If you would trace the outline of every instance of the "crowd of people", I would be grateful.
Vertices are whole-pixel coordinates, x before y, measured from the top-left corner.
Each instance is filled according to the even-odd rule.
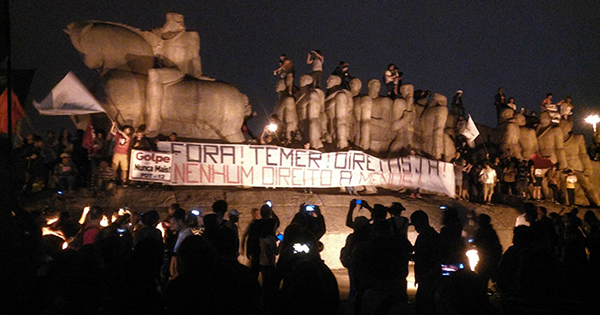
[[[457,199],[484,203],[488,204],[509,202],[513,198],[536,201],[544,200],[569,206],[575,205],[575,192],[577,177],[574,171],[567,168],[559,170],[557,165],[551,166],[547,165],[537,166],[534,160],[529,158],[517,159],[509,151],[494,150],[491,155],[485,146],[485,157],[475,156],[476,152],[463,136],[459,135],[456,139],[456,155],[450,162],[454,165],[455,174]],[[540,122],[536,111],[531,112],[525,108],[518,108],[513,97],[506,98],[503,88],[499,88],[495,98],[495,105],[500,124],[502,117],[502,112],[507,109],[512,109],[514,113],[522,113],[526,120],[525,127],[535,130]],[[546,97],[541,103],[541,112],[548,112],[554,125],[558,125],[561,120],[571,121],[573,106],[570,95],[556,104],[552,104],[552,94],[548,93]],[[458,119],[460,124],[465,122],[464,109],[462,105],[462,91],[458,90],[452,102],[452,111],[459,114]],[[543,181],[548,187],[547,191],[543,191],[542,186]],[[559,187],[566,187],[564,194]],[[565,176],[558,176],[561,171]]]
[[[74,137],[66,128],[62,130],[58,138],[53,130],[47,130],[45,138],[34,134],[30,134],[20,141],[12,153],[13,163],[19,174],[17,184],[25,195],[30,195],[44,190],[49,191],[56,191],[60,194],[72,193],[87,186],[97,196],[103,196],[111,193],[118,184],[126,188],[129,184],[129,166],[131,150],[157,150],[156,143],[160,140],[177,141],[177,134],[173,133],[166,137],[149,138],[146,134],[145,125],[140,125],[135,129],[129,125],[125,125],[120,128],[114,122],[108,135],[104,130],[90,128],[86,131],[79,129]]]
[[[36,289],[28,297],[38,302],[24,306],[32,313],[67,314],[84,312],[95,314],[178,314],[200,310],[212,314],[336,314],[339,308],[339,292],[336,278],[318,254],[324,245],[318,240],[326,233],[325,222],[319,206],[302,204],[288,226],[283,229],[270,201],[252,210],[253,220],[242,232],[238,224],[240,212],[230,208],[224,200],[215,201],[209,214],[196,209],[188,211],[173,203],[163,219],[155,210],[140,213],[125,208],[113,213],[95,205],[84,209],[80,217],[71,212],[51,213],[21,213],[32,221],[33,236],[41,236],[37,249],[29,254],[36,257],[28,263],[34,265]],[[249,267],[240,263],[240,252],[247,257]],[[45,231],[42,237],[40,227]]]
[[[547,170],[537,167],[533,160],[521,160],[505,155],[485,158],[475,162],[466,143],[457,148],[456,156],[450,161],[454,165],[456,189],[456,199],[487,204],[498,203],[510,203],[515,199],[527,201],[543,201],[570,206],[576,205],[575,194],[575,185],[577,178],[572,171],[567,170],[562,180],[556,166],[552,166]],[[545,179],[549,190],[546,195],[542,194],[542,183]],[[562,185],[566,188],[566,194],[562,193],[558,187]]]
[[[75,213],[14,212],[12,230],[23,229],[29,232],[10,235],[21,248],[10,258],[19,258],[20,250],[27,250],[27,262],[18,268],[29,268],[30,274],[21,274],[22,286],[35,283],[14,302],[31,300],[37,302],[21,305],[28,313],[63,314],[79,313],[106,314],[146,313],[153,314],[176,314],[199,311],[216,314],[339,314],[340,298],[337,279],[319,255],[325,245],[320,241],[327,231],[324,215],[318,205],[302,204],[287,227],[283,228],[270,200],[251,210],[252,220],[246,227],[239,227],[239,211],[230,208],[223,199],[213,203],[211,212],[187,211],[174,203],[163,216],[153,210],[140,214],[128,208],[113,212],[94,206],[84,209],[80,217]],[[526,202],[523,215],[517,219],[512,245],[504,252],[489,215],[472,211],[461,216],[456,208],[441,205],[442,220],[436,224],[431,222],[426,212],[416,209],[408,218],[402,215],[406,209],[399,201],[387,206],[354,199],[350,203],[345,224],[352,230],[340,252],[340,261],[348,271],[350,286],[348,301],[354,314],[412,314],[416,308],[416,314],[491,314],[501,306],[506,310],[558,311],[572,313],[595,307],[600,280],[600,222],[592,210],[587,211],[581,220],[576,209],[564,214],[548,213],[545,207]],[[407,290],[410,263],[414,265],[414,283],[418,286],[415,301],[409,300]],[[489,292],[499,293],[501,304],[492,306]],[[407,236],[411,225],[418,235],[412,244]],[[242,254],[247,258],[247,266],[240,263]],[[474,250],[477,254],[477,260],[470,255]]]

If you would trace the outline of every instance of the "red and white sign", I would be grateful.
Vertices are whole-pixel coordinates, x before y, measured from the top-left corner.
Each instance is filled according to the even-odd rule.
[[[281,147],[257,145],[211,144],[175,142],[158,142],[159,150],[172,153],[172,165],[170,185],[225,186],[270,187],[302,187],[323,188],[357,186],[376,186],[391,189],[407,188],[412,189],[419,187],[424,190],[454,197],[455,192],[454,170],[452,164],[440,161],[431,160],[418,156],[412,156],[390,159],[380,159],[359,151],[324,153],[315,150],[293,149]]]
[[[172,153],[142,151],[140,150],[132,150],[129,171],[129,176],[130,180],[160,182],[169,183],[171,178],[172,168]]]

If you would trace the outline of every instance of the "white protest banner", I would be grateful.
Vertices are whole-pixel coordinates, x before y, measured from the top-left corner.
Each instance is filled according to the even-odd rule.
[[[142,181],[148,181],[169,183],[171,179],[172,165],[172,153],[142,151],[138,150],[132,150],[131,155],[129,171],[129,177],[131,180]]]
[[[455,193],[454,171],[452,164],[441,161],[431,160],[418,156],[410,156],[391,159],[380,159],[359,151],[324,153],[315,150],[295,149],[272,146],[255,145],[211,144],[174,142],[158,142],[159,150],[172,153],[172,164],[171,185],[223,186],[278,187],[288,188],[299,187],[325,188],[355,186],[376,186],[391,189],[407,188],[412,189],[419,187],[423,190],[447,195],[453,197]]]

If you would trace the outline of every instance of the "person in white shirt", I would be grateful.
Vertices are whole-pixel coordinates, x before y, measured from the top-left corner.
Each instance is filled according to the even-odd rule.
[[[572,114],[572,111],[574,107],[571,103],[571,98],[572,97],[568,96],[563,100],[562,100],[557,103],[560,107],[560,112],[562,119],[569,120]]]
[[[496,171],[493,169],[489,163],[486,163],[485,168],[481,170],[479,175],[480,181],[483,185],[484,201],[486,204],[490,204],[492,195],[493,195],[495,183],[496,183],[497,177]]]
[[[313,87],[317,88],[321,88],[321,84],[323,75],[323,68],[324,58],[320,50],[313,50],[308,54],[306,63],[312,65],[312,71],[310,75],[313,79]]]

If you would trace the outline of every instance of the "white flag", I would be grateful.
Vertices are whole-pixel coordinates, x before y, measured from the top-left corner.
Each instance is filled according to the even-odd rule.
[[[471,116],[469,115],[466,128],[464,130],[461,134],[466,138],[468,142],[473,142],[479,135],[480,134]]]
[[[33,101],[33,104],[41,115],[80,115],[105,112],[99,101],[95,98],[72,72],[69,72],[52,90],[49,95],[44,98],[40,103]]]

